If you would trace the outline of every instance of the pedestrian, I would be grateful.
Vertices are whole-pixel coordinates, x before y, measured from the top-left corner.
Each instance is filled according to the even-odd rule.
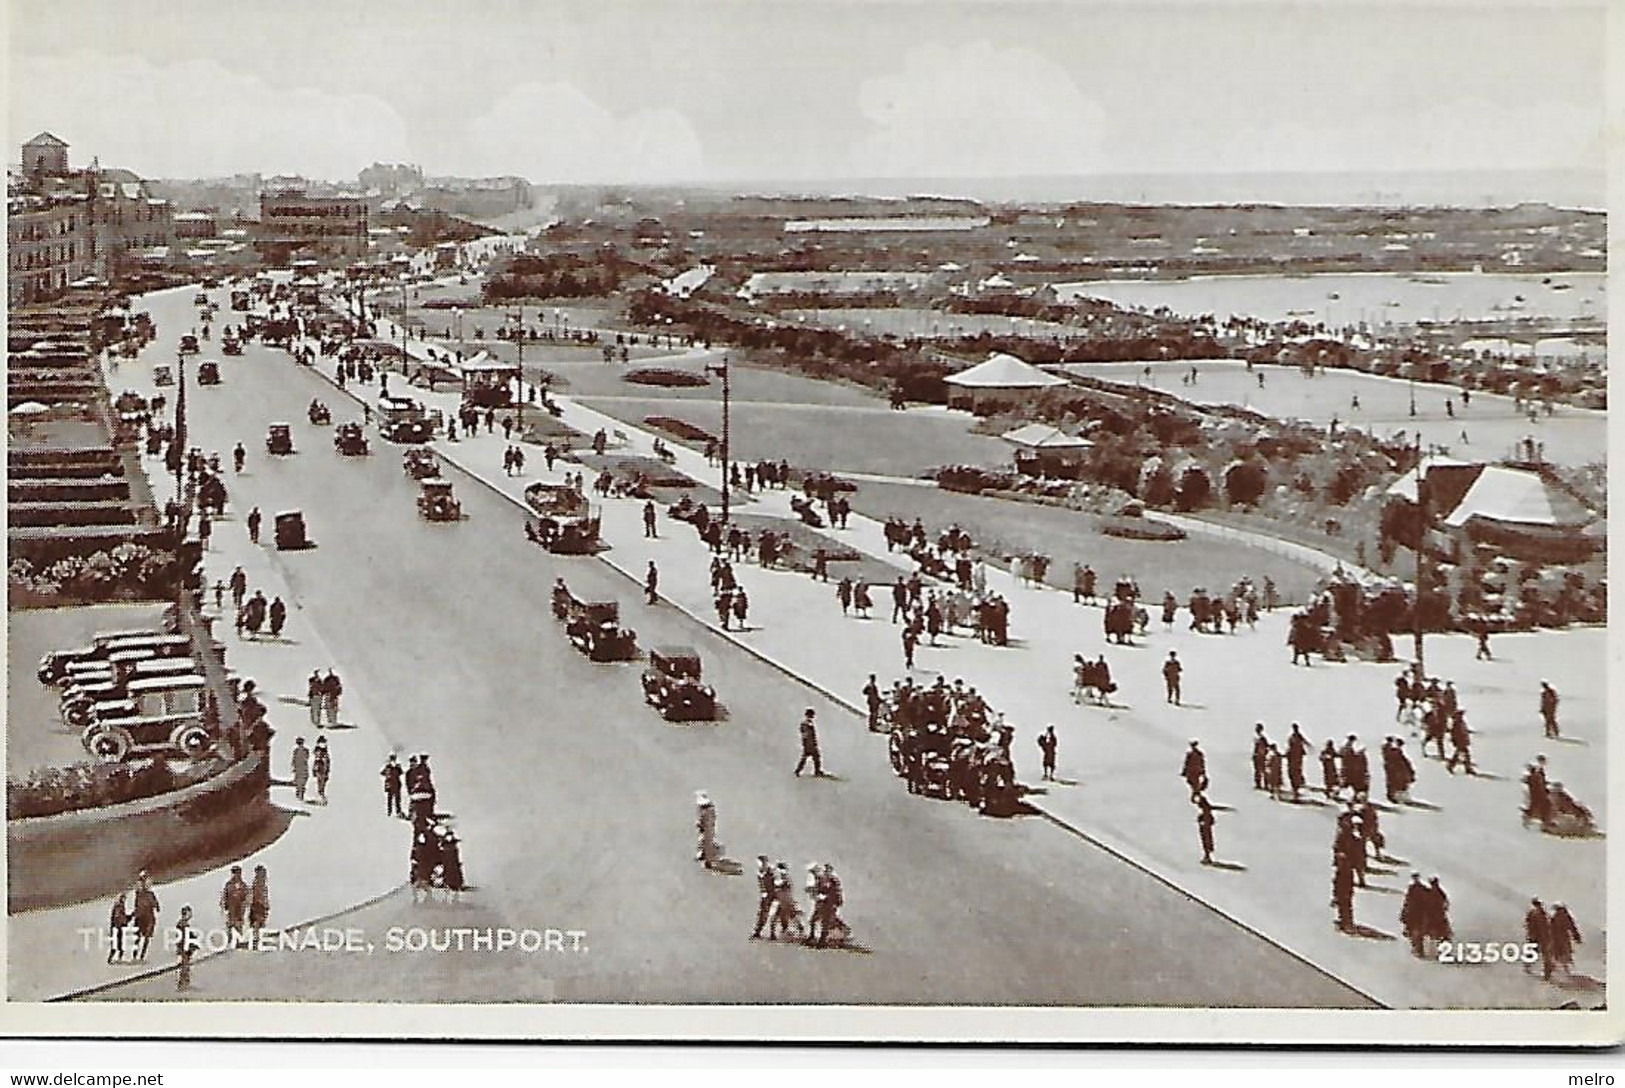
[[[1423,884],[1419,873],[1413,872],[1402,903],[1399,918],[1403,933],[1410,943],[1413,955],[1420,960],[1426,957],[1425,942],[1433,927],[1430,911],[1432,897],[1427,886]]]
[[[821,762],[821,757],[815,721],[815,711],[811,708],[807,708],[798,727],[801,745],[801,756],[795,769],[795,776],[800,777],[808,760],[812,760],[814,777],[824,777]]]
[[[657,538],[656,525],[657,518],[655,504],[652,500],[644,502],[643,511],[644,537],[652,539]]]
[[[246,454],[245,448],[240,441],[234,446],[233,455],[234,470],[236,474],[241,474],[245,466]]]
[[[1253,789],[1262,791],[1266,786],[1266,770],[1271,745],[1266,736],[1263,723],[1256,723],[1252,746],[1251,762],[1253,779]]]
[[[859,580],[854,582],[853,589],[853,610],[864,620],[870,619],[870,611],[873,606],[871,594],[867,583]]]
[[[270,633],[272,638],[280,638],[283,627],[286,619],[287,607],[278,596],[273,598],[268,610],[268,614],[270,625]]]
[[[1338,758],[1336,749],[1332,740],[1327,740],[1319,756],[1322,773],[1323,789],[1327,798],[1331,798],[1341,785],[1338,769]]]
[[[1475,633],[1477,645],[1475,656],[1475,660],[1494,660],[1489,645],[1489,637],[1490,633],[1488,625],[1482,622],[1477,625]]]
[[[1213,807],[1204,794],[1198,793],[1194,799],[1197,805],[1197,826],[1203,854],[1201,865],[1212,865],[1215,848],[1214,839],[1214,827],[1215,819]]]
[[[268,921],[270,907],[267,868],[263,865],[257,865],[254,870],[253,880],[250,887],[248,919],[250,929],[256,936],[264,929]]]
[[[234,948],[243,934],[246,918],[249,895],[249,886],[243,878],[242,865],[232,865],[229,878],[222,890],[220,904],[232,945]]]
[[[519,445],[515,445],[513,449],[513,462],[515,475],[522,475],[524,472],[525,461],[526,459],[523,447]],[[452,835],[452,843],[456,842],[455,837]]]
[[[514,424],[513,418],[510,415],[503,418],[502,424],[504,432],[505,440],[511,440]]]
[[[738,629],[742,631],[747,630],[746,623],[749,605],[749,599],[743,586],[736,586],[732,593],[732,609],[734,616],[738,623]]]
[[[257,545],[259,541],[260,530],[262,522],[262,516],[258,506],[253,506],[246,518],[246,525],[251,543]]]
[[[827,947],[832,929],[842,930],[841,941],[849,935],[850,929],[839,917],[839,908],[844,904],[844,894],[841,883],[831,864],[824,862],[816,871],[813,919],[806,942],[820,948]]]
[[[383,781],[383,788],[386,806],[386,816],[405,817],[401,804],[403,772],[395,754],[390,753],[380,773]]]
[[[837,597],[842,609],[843,616],[848,614],[853,600],[853,586],[851,578],[843,578],[837,586]]]
[[[1551,811],[1550,798],[1545,765],[1545,756],[1537,756],[1536,762],[1527,766],[1523,782],[1527,790],[1526,803],[1522,813],[1522,820],[1525,827],[1533,819],[1543,827],[1550,817]]]
[[[1072,570],[1072,598],[1074,605],[1082,602],[1084,586],[1084,566],[1080,563],[1074,562]]]
[[[191,966],[193,958],[201,946],[201,939],[192,924],[193,919],[191,905],[186,905],[181,908],[175,929],[176,950],[178,958],[177,991],[183,992],[191,989]]]
[[[1283,760],[1282,755],[1277,745],[1271,743],[1266,754],[1265,779],[1265,787],[1273,799],[1282,800],[1283,776]]]
[[[311,754],[303,737],[297,737],[291,756],[292,781],[297,801],[304,802],[310,771]]]
[[[106,962],[110,964],[116,961],[122,962],[125,954],[125,933],[131,922],[131,916],[126,906],[127,893],[121,892],[116,898],[111,908],[109,920],[109,949]]]
[[[724,631],[729,630],[729,621],[732,614],[731,597],[730,590],[720,590],[715,594],[714,606],[720,625]]]
[[[658,589],[659,573],[654,561],[650,560],[647,565],[645,580],[646,604],[653,605],[658,602]]]
[[[1542,979],[1550,980],[1554,965],[1550,935],[1550,920],[1540,899],[1534,897],[1525,917],[1525,943],[1535,947],[1542,967]],[[1526,973],[1531,965],[1526,965]]]
[[[1449,918],[1449,898],[1441,885],[1439,876],[1435,875],[1430,878],[1427,892],[1429,901],[1428,919],[1430,924],[1428,936],[1436,942],[1449,941],[1454,937]]]
[[[197,524],[197,533],[199,538],[201,549],[205,551],[209,550],[209,541],[212,534],[212,522],[206,510],[201,510],[198,515]]]
[[[752,933],[748,937],[753,940],[762,938],[762,930],[768,923],[776,900],[775,873],[767,855],[758,855],[756,877],[758,884],[758,911]],[[770,930],[768,939],[777,939]]]
[[[1574,946],[1583,942],[1574,919],[1564,903],[1556,902],[1549,919],[1548,940],[1553,967],[1561,967],[1565,976],[1571,975],[1574,956]]]
[[[1540,695],[1540,712],[1544,728],[1544,735],[1549,738],[1555,738],[1560,736],[1557,713],[1559,702],[1559,696],[1555,689],[1546,681],[1542,679]]]
[[[226,586],[224,581],[217,579],[213,587],[213,591],[215,608],[217,612],[223,614],[223,597]]]
[[[147,957],[151,940],[156,930],[157,918],[161,908],[158,898],[151,888],[148,872],[144,870],[138,873],[133,905],[132,918],[137,932],[133,959],[143,963]]]
[[[1354,889],[1354,871],[1350,865],[1340,864],[1335,867],[1332,888],[1332,904],[1335,910],[1334,927],[1345,933],[1353,932],[1355,928],[1353,913]]]
[[[898,576],[892,588],[893,607],[892,624],[898,623],[900,617],[906,618],[908,607],[908,588],[902,576]]]
[[[485,415],[485,422],[488,434],[494,433],[496,416],[493,407],[487,407]],[[603,450],[600,442],[597,452],[602,454]]]
[[[1301,733],[1299,723],[1292,723],[1287,745],[1286,760],[1288,781],[1294,801],[1298,801],[1305,783],[1304,764],[1309,748],[1307,740]]]
[[[716,811],[713,803],[705,791],[698,791],[695,796],[697,813],[696,818],[697,844],[695,859],[707,870],[711,870],[718,858],[716,838]]]
[[[324,692],[324,684],[318,670],[313,670],[307,681],[307,699],[309,707],[309,716],[312,727],[317,728],[322,728]]]
[[[1473,768],[1470,750],[1470,732],[1468,728],[1464,711],[1458,708],[1453,714],[1450,731],[1450,737],[1452,745],[1452,752],[1446,763],[1447,770],[1453,775],[1458,762],[1464,763],[1467,776],[1474,776],[1475,772]]]
[[[1162,673],[1165,681],[1166,701],[1177,706],[1181,706],[1181,684],[1182,666],[1178,659],[1176,651],[1170,651],[1167,659],[1162,667]]]
[[[329,668],[322,682],[323,703],[327,718],[327,724],[332,727],[337,727],[339,723],[339,707],[343,689],[342,683],[336,672]]]
[[[914,657],[918,639],[918,635],[913,625],[904,625],[901,636],[905,667],[909,670],[914,669]]]
[[[1189,787],[1191,803],[1195,803],[1208,787],[1208,778],[1206,772],[1205,756],[1200,749],[1198,740],[1192,739],[1185,754],[1180,774]]]
[[[786,937],[800,939],[806,935],[800,918],[800,911],[795,899],[795,893],[786,862],[779,860],[773,871],[775,900],[775,909],[769,925],[770,939],[776,939],[776,935],[781,931]]]
[[[1055,781],[1056,755],[1058,743],[1054,725],[1048,725],[1046,729],[1038,738],[1037,742],[1042,754],[1042,780]]]
[[[828,555],[825,548],[820,547],[815,550],[812,577],[816,580],[823,582],[828,582]]]
[[[326,737],[318,737],[312,756],[312,772],[319,801],[322,805],[328,804],[326,789],[331,772],[331,760]]]

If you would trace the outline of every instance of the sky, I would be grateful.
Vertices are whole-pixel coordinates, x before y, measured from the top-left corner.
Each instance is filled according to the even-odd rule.
[[[1122,4],[1076,0],[373,0],[7,0],[10,144],[47,129],[71,143],[75,160],[123,166],[149,177],[215,176],[244,170],[346,179],[373,160],[415,162],[432,174],[519,174],[539,183],[823,181],[857,178],[1024,178],[1113,174],[1344,173],[1352,178],[1399,171],[1604,170],[1606,11],[1600,2],[1278,3],[1231,0]]]

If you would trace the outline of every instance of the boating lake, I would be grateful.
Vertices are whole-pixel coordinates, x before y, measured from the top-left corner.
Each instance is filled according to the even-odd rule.
[[[1606,273],[1509,274],[1472,272],[1432,274],[1330,274],[1303,276],[1214,276],[1175,280],[1106,280],[1054,285],[1063,301],[1082,296],[1105,299],[1121,306],[1151,310],[1162,307],[1183,315],[1211,314],[1221,321],[1233,315],[1277,322],[1297,319],[1334,327],[1359,324],[1409,324],[1423,321],[1510,320],[1537,318],[1581,321],[1599,326],[1606,322]]]

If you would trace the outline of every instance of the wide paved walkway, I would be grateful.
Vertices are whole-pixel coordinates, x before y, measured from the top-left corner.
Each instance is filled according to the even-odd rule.
[[[1420,776],[1411,806],[1383,806],[1382,827],[1393,862],[1375,864],[1354,908],[1361,936],[1344,936],[1330,925],[1330,860],[1335,808],[1307,792],[1299,803],[1277,802],[1251,788],[1250,743],[1254,721],[1280,743],[1295,720],[1315,747],[1356,733],[1376,763],[1384,737],[1395,732],[1391,687],[1396,667],[1357,663],[1292,668],[1285,645],[1287,614],[1265,615],[1256,630],[1215,637],[1152,623],[1152,633],[1136,647],[1105,647],[1098,608],[1074,605],[1066,592],[1020,587],[1005,571],[990,570],[989,585],[1012,603],[1012,645],[998,649],[958,635],[918,649],[916,679],[964,678],[1015,724],[1018,774],[1036,787],[1028,800],[1047,818],[1107,848],[1391,1007],[1592,1007],[1603,1002],[1604,840],[1563,840],[1520,827],[1521,768],[1540,751],[1575,795],[1604,812],[1602,667],[1606,632],[1589,629],[1501,637],[1494,662],[1474,662],[1471,638],[1439,636],[1429,639],[1430,672],[1455,680],[1472,724],[1479,776],[1449,775],[1437,760],[1419,758],[1419,738],[1406,737]],[[855,704],[870,672],[886,686],[903,672],[899,628],[889,623],[889,595],[880,590],[871,621],[842,617],[833,588],[802,575],[741,564],[735,568],[753,603],[747,630],[725,636],[817,687]],[[1584,934],[1572,982],[1551,985],[1508,965],[1452,966],[1412,959],[1396,918],[1411,871],[1442,878],[1459,942],[1521,942],[1529,897],[1569,904]],[[706,551],[690,527],[661,516],[659,540],[644,538],[639,500],[605,500],[603,507],[604,560],[640,583],[648,560],[658,563],[662,597],[715,628]],[[534,450],[522,478],[503,475],[501,429],[434,446],[442,456],[521,504],[524,486],[580,467],[562,462],[549,477]],[[1190,739],[1202,741],[1218,813],[1218,866],[1201,866],[1193,814],[1177,771]],[[1105,651],[1121,689],[1111,710],[1077,707],[1070,699],[1070,657]],[[654,435],[561,397],[563,421],[588,434],[600,429],[626,436],[628,452],[651,454]],[[888,555],[879,523],[854,515],[845,531],[824,530],[838,542],[900,567],[908,561]],[[1539,680],[1548,678],[1564,695],[1565,739],[1543,743],[1536,707]],[[1052,722],[1061,738],[1059,782],[1039,785],[1036,735]],[[1171,649],[1185,662],[1184,706],[1164,702],[1159,667]],[[679,470],[714,488],[721,473],[696,452],[672,444]],[[745,511],[789,517],[790,490],[756,495]],[[456,407],[457,393],[412,394],[446,412]],[[864,730],[855,719],[822,724],[825,730]],[[875,736],[871,758],[886,760],[885,738]],[[1319,782],[1318,762],[1309,761],[1306,778]],[[786,708],[786,729],[792,729],[797,708]],[[1200,970],[1201,950],[1192,949],[1192,970]]]

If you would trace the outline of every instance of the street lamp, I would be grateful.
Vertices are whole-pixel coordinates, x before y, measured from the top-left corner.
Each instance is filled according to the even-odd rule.
[[[522,437],[523,434],[523,410],[525,398],[525,387],[523,365],[523,350],[525,337],[524,318],[524,304],[521,299],[515,334],[517,347],[518,377],[514,398],[517,404],[517,427]]]
[[[1424,635],[1422,612],[1424,589],[1424,554],[1428,524],[1428,496],[1421,438],[1418,433],[1415,438],[1416,468],[1416,486],[1418,517],[1415,559],[1415,593],[1413,635],[1416,680],[1421,681],[1425,676]]]
[[[731,395],[729,358],[725,354],[723,363],[719,366],[705,366],[706,372],[719,375],[722,380],[722,424],[721,451],[723,462],[723,484],[722,489],[723,521],[724,525],[730,524],[731,497],[730,417],[730,403]]]

